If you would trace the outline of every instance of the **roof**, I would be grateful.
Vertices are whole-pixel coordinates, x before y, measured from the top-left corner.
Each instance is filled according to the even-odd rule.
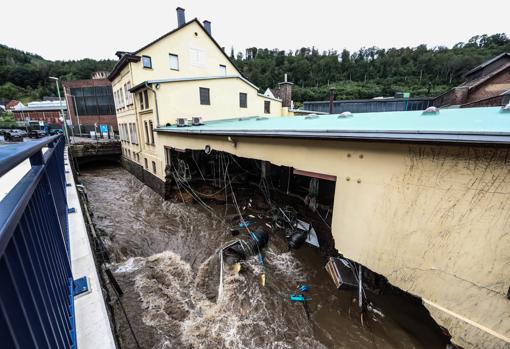
[[[498,106],[488,108],[450,109],[441,110],[438,114],[425,114],[421,111],[366,113],[344,117],[337,115],[318,115],[283,117],[256,117],[228,119],[206,122],[202,125],[184,127],[170,126],[160,127],[155,131],[163,133],[172,133],[192,135],[220,135],[266,137],[331,139],[430,142],[491,143],[510,144],[510,112],[502,112]]]
[[[510,57],[510,53],[501,53],[500,55],[493,57],[493,58],[486,61],[467,72],[465,75],[466,76],[470,75],[481,69],[482,69],[496,61],[506,56]]]
[[[258,91],[258,87],[242,76],[240,75],[224,75],[220,76],[209,76],[187,77],[177,78],[161,79],[157,79],[144,81],[134,86],[130,90],[130,92],[135,92],[144,87],[148,84],[152,84],[171,83],[176,82],[195,81],[208,80],[229,79],[236,78],[240,79],[254,88]]]
[[[187,26],[193,23],[197,23],[203,31],[212,41],[225,57],[234,67],[238,72],[239,74],[243,75],[241,71],[237,67],[223,49],[211,35],[203,26],[197,18],[195,18],[181,26],[174,29],[161,36],[153,41],[132,53],[125,54],[119,61],[114,68],[108,77],[109,80],[112,81],[124,67],[128,62],[121,63],[122,59],[127,56],[138,57],[137,61],[141,60],[139,56],[137,56],[140,52],[161,40],[173,34]]]
[[[113,81],[127,64],[131,62],[138,62],[142,58],[131,53],[126,52],[122,52],[123,55],[120,59],[116,64],[108,76],[108,80]]]
[[[30,102],[25,106],[17,110],[15,110],[20,112],[39,111],[60,110],[60,101],[56,100],[58,101],[38,101]],[[65,111],[67,108],[66,102],[63,99],[62,104],[62,106]]]
[[[20,102],[21,101],[16,100],[12,100],[8,102],[5,106],[6,109],[11,109],[17,106]]]
[[[503,65],[494,71],[488,74],[475,79],[466,81],[458,86],[456,87],[468,87],[470,90],[475,88],[510,68],[510,62],[508,63]]]

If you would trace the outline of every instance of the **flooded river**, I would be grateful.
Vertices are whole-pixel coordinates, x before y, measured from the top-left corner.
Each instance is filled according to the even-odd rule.
[[[263,288],[257,280],[262,268],[255,256],[243,263],[241,273],[225,270],[223,296],[218,299],[220,265],[218,253],[220,247],[234,238],[228,226],[201,205],[166,201],[122,168],[116,167],[102,167],[82,170],[80,178],[86,189],[93,221],[99,235],[103,237],[111,262],[111,269],[124,293],[121,299],[125,314],[113,296],[111,300],[121,348],[139,348],[372,348],[445,348],[447,341],[420,305],[399,301],[396,296],[373,297],[375,306],[380,311],[366,313],[362,323],[355,299],[357,291],[339,291],[335,289],[317,249],[307,245],[296,251],[287,252],[286,241],[278,234],[270,232],[270,241],[265,253],[266,284]],[[297,292],[296,286],[304,282],[310,286],[308,306],[309,318],[302,304],[289,302],[289,294]],[[217,217],[234,212],[227,206],[218,204],[210,207]],[[252,214],[264,219],[264,213],[252,207]]]

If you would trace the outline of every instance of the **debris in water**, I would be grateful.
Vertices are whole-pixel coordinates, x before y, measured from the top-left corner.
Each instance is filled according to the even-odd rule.
[[[261,286],[264,287],[265,287],[266,278],[265,277],[265,273],[261,273],[259,277],[259,281]]]
[[[355,272],[352,268],[352,264],[346,259],[330,257],[325,267],[325,268],[331,277],[337,289],[343,286],[357,287],[358,283],[356,277]]]
[[[259,254],[262,249],[266,246],[269,240],[269,236],[265,230],[259,228],[251,233],[248,239],[240,239],[232,242],[222,249],[222,255],[226,263],[231,265],[247,258],[254,255]]]
[[[240,223],[239,222],[239,227],[241,228],[245,228],[249,227],[252,223],[251,221],[246,220],[244,221]]]
[[[300,284],[298,287],[299,291],[302,292],[307,292],[311,289],[310,288],[308,285],[304,284]]]

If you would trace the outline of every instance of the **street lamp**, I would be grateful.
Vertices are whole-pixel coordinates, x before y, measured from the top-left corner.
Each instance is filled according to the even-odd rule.
[[[69,96],[73,98],[73,104],[76,116],[78,122],[79,132],[79,137],[81,137],[81,132],[82,134],[80,119],[78,109],[76,102],[76,96],[71,94],[67,94],[64,89],[64,91],[66,94],[66,96]]]
[[[60,104],[60,111],[63,118],[64,130],[64,132],[66,140],[66,144],[69,144],[69,138],[67,128],[67,123],[65,115],[63,110],[63,106],[60,91],[59,82],[59,78],[50,76],[49,79],[55,80],[57,89],[58,96]]]

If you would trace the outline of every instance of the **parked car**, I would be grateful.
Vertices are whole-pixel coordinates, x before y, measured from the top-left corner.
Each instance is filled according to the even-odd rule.
[[[21,134],[22,137],[24,137],[28,136],[28,132],[26,130],[22,129],[13,129],[16,131],[20,134]]]
[[[23,140],[23,136],[21,132],[18,131],[20,130],[9,130],[4,133],[4,137],[6,141],[15,142],[22,142]]]
[[[63,134],[63,130],[61,129],[51,129],[49,132],[50,136],[51,135]]]
[[[29,137],[32,138],[36,138],[34,139],[45,137],[46,135],[46,133],[44,131],[40,130],[31,130],[28,134]]]

